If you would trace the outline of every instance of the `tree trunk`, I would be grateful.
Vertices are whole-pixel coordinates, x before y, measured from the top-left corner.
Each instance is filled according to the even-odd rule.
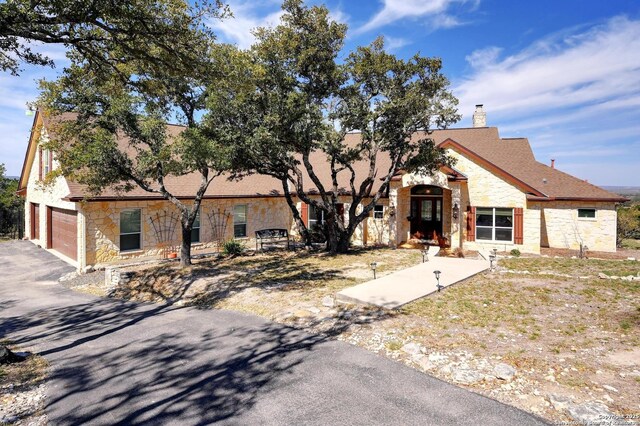
[[[334,216],[333,220],[329,219],[326,224],[327,228],[327,249],[331,254],[346,253],[349,251],[350,245],[351,234],[348,229],[342,230],[337,222],[338,219]]]
[[[191,266],[191,236],[192,226],[187,226],[181,221],[182,235],[182,242],[180,252],[180,267],[186,267]]]
[[[289,206],[299,231],[306,247],[311,247],[312,245],[310,232],[304,223],[296,206],[294,202],[290,192],[288,188],[288,184],[286,179],[281,180],[283,187],[285,198]]]

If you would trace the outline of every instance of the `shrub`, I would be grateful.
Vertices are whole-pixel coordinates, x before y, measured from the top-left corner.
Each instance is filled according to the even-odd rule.
[[[246,248],[244,243],[240,241],[236,240],[229,240],[224,243],[223,248],[223,254],[229,256],[242,254]]]
[[[521,254],[521,252],[516,248],[515,248],[510,251],[510,254],[515,257],[519,257]]]

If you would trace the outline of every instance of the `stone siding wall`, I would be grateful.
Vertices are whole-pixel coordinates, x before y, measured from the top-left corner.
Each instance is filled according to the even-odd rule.
[[[460,227],[463,231],[460,240],[464,248],[474,250],[489,250],[495,248],[501,251],[509,251],[515,247],[522,252],[535,253],[540,253],[540,208],[529,206],[526,199],[526,194],[518,188],[492,173],[488,170],[453,150],[447,152],[457,160],[455,168],[468,177],[468,183],[460,185],[461,215]],[[523,245],[517,245],[512,243],[485,241],[476,240],[475,242],[466,241],[466,231],[467,206],[484,207],[523,208],[524,214],[524,224]]]
[[[92,265],[109,263],[121,260],[161,255],[164,245],[154,229],[153,223],[158,214],[162,215],[167,212],[172,212],[175,218],[179,218],[179,212],[172,203],[162,200],[142,201],[86,202],[83,208],[86,218],[87,264]],[[255,247],[255,231],[267,228],[289,228],[292,218],[289,208],[283,198],[266,197],[262,198],[251,198],[204,200],[201,207],[200,227],[200,243],[195,243],[194,246],[202,246],[211,245],[213,235],[209,214],[220,211],[229,214],[224,237],[225,240],[234,239],[233,208],[237,205],[247,205],[247,237],[235,238],[244,242],[249,249]],[[127,209],[141,209],[142,233],[142,249],[120,253],[119,245],[120,231],[120,213]],[[172,246],[179,246],[181,237],[180,223],[176,223]]]
[[[48,234],[47,229],[47,207],[52,207],[70,210],[78,211],[79,209],[77,203],[62,200],[68,195],[70,191],[65,179],[60,177],[45,186],[39,179],[39,170],[40,160],[39,145],[47,140],[46,132],[42,129],[38,145],[35,149],[35,157],[30,170],[27,185],[27,192],[25,200],[25,236],[41,247],[46,247]],[[78,219],[77,223],[78,229],[77,235],[78,261],[73,261],[65,256],[56,252],[55,254],[63,258],[70,263],[80,267],[84,266],[84,252],[83,248],[84,238],[84,218],[80,210],[77,217]],[[34,239],[31,233],[31,225],[33,218],[31,218],[31,203],[39,204],[39,239]],[[54,170],[58,167],[58,163],[54,156],[52,164]]]
[[[617,215],[614,203],[601,203],[577,201],[559,201],[555,202],[541,202],[532,204],[541,212],[542,219],[541,244],[547,247],[579,250],[581,241],[591,250],[612,252],[616,251],[616,237]],[[578,218],[578,208],[596,208],[596,219]]]

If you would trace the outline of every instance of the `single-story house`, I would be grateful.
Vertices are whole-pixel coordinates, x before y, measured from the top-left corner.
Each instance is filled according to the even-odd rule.
[[[487,127],[485,115],[480,104],[474,113],[473,127],[433,131],[431,138],[457,160],[453,167],[443,167],[432,176],[399,172],[393,179],[389,193],[356,232],[353,244],[379,244],[395,246],[413,238],[443,240],[452,248],[509,250],[516,248],[523,253],[539,253],[541,247],[576,249],[585,244],[591,251],[616,251],[616,204],[627,200],[557,169],[536,161],[527,138],[502,138],[496,127]],[[25,199],[25,234],[30,240],[79,268],[162,254],[170,244],[177,244],[180,235],[176,209],[170,202],[139,188],[124,194],[108,190],[90,198],[83,186],[61,176],[45,188],[40,182],[57,165],[56,156],[40,146],[47,137],[48,120],[44,113],[36,112],[19,184],[19,192]],[[255,231],[270,228],[284,228],[295,234],[295,222],[283,195],[280,182],[267,176],[253,175],[236,182],[220,178],[213,181],[206,193],[192,238],[195,245],[204,245],[233,238],[245,240],[252,246]],[[187,202],[199,184],[199,177],[195,174],[166,179],[167,188]],[[298,208],[309,227],[323,223],[323,214],[298,201]],[[320,176],[329,176],[322,171],[323,155],[312,157]],[[348,134],[346,143],[357,140],[360,134]],[[169,126],[169,132],[180,132],[179,126]],[[384,170],[385,158],[380,158],[380,169]],[[344,211],[348,210],[348,198],[344,197]]]

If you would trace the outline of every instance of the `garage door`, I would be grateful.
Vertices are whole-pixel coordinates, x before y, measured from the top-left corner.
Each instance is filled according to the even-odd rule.
[[[75,260],[77,259],[77,212],[63,209],[51,208],[51,217],[50,221],[51,227],[50,234],[50,247],[66,256]]]

